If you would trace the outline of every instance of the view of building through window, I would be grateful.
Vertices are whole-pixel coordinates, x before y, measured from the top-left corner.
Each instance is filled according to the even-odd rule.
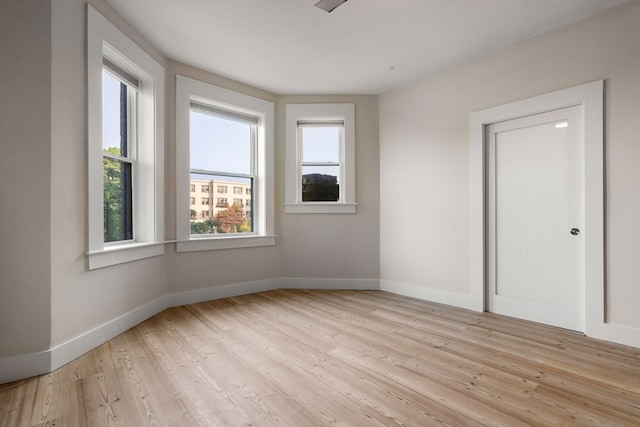
[[[224,181],[223,178],[217,179],[210,179],[211,177],[191,178],[191,203],[190,207],[191,229],[191,234],[208,234],[242,232],[251,232],[251,219],[252,215],[251,202],[251,184],[234,181]],[[234,188],[241,188],[243,192],[242,197],[230,190]],[[246,195],[244,189],[249,190]]]
[[[338,202],[340,198],[340,169],[342,124],[311,123],[299,124],[299,140],[301,155],[301,188],[302,194],[301,201],[306,202]]]

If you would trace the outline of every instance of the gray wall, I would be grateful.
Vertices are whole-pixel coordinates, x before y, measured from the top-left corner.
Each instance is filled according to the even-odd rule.
[[[44,350],[49,347],[51,328],[51,198],[50,190],[51,172],[51,3],[37,0],[5,0],[0,3],[0,357]]]

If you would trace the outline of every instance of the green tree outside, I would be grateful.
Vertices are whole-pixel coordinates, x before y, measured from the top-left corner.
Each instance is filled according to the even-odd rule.
[[[124,179],[126,173],[130,178],[131,174],[130,165],[107,157],[103,157],[103,191],[104,213],[104,242],[110,242],[132,239],[132,230],[127,230],[127,209],[132,208],[126,205],[126,199],[129,193],[125,187]],[[104,150],[105,153],[120,156],[122,151],[117,147],[110,147]]]

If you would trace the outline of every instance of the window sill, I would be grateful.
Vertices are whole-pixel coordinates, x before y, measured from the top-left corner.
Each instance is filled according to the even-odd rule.
[[[332,214],[351,214],[356,213],[356,208],[357,204],[353,203],[333,203],[313,202],[315,203],[287,204],[285,206],[285,213],[297,213],[302,214],[309,213]]]
[[[89,264],[89,270],[92,270],[119,264],[157,256],[164,254],[164,242],[154,242],[152,243],[132,243],[106,247],[102,250],[90,252],[87,253]]]
[[[275,245],[275,240],[276,236],[263,236],[249,235],[251,236],[209,237],[196,237],[191,240],[176,242],[176,252],[189,252],[226,249],[243,248],[267,246],[271,246]]]

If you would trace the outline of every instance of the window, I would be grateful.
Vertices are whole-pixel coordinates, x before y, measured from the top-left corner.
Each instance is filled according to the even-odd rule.
[[[137,78],[130,75],[105,57],[102,75],[102,127],[103,169],[104,243],[127,241],[133,240],[134,236],[133,224],[134,210],[133,202],[134,172],[136,168],[135,118],[137,93],[139,84]]]
[[[244,206],[243,203],[242,199],[234,199],[233,205],[242,207]]]
[[[209,199],[207,198],[202,198],[201,203],[203,205],[209,205]]]
[[[192,180],[200,179],[223,180],[232,184],[234,193],[242,193],[243,187],[253,188],[256,177],[254,163],[257,121],[255,117],[217,108],[202,102],[190,101],[190,175]],[[227,198],[217,198],[216,208],[229,208],[228,212],[217,209],[215,217],[216,222],[215,227],[204,227],[196,221],[191,221],[191,235],[205,235],[231,233],[253,233],[253,221],[239,205],[230,208]],[[227,194],[228,185],[217,185],[217,194]]]
[[[204,193],[208,193],[209,191],[209,185],[202,185],[201,188],[201,192]]]
[[[177,148],[177,188],[186,188],[186,184],[193,180],[203,179],[227,183],[234,188],[234,194],[246,193],[253,196],[255,206],[246,210],[242,203],[229,205],[228,197],[217,197],[212,221],[208,222],[190,218],[187,201],[188,195],[178,192],[177,222],[178,238],[177,251],[187,251],[270,245],[274,245],[273,226],[273,103],[184,77],[177,76],[176,106]],[[216,193],[227,194],[227,184],[217,186]]]
[[[195,188],[196,188],[195,184],[191,184],[190,186],[190,190],[191,192],[195,192],[196,191]]]
[[[290,213],[355,213],[355,111],[354,104],[287,104],[286,109],[286,201],[285,212]]]
[[[88,5],[87,12],[88,27],[87,38],[88,123],[88,201],[89,245],[88,250],[89,268],[93,269],[158,255],[164,253],[163,218],[163,163],[164,69],[93,8]]]
[[[190,204],[193,205],[197,202],[195,202],[196,198],[195,197],[191,197],[190,200]]]
[[[242,194],[243,192],[243,188],[241,187],[233,187],[234,193],[235,194]],[[250,188],[248,188],[247,189],[250,193]]]
[[[337,202],[341,200],[340,194],[341,168],[341,148],[343,144],[343,134],[344,126],[343,122],[330,123],[322,122],[298,122],[298,135],[300,155],[301,179],[301,202]]]

